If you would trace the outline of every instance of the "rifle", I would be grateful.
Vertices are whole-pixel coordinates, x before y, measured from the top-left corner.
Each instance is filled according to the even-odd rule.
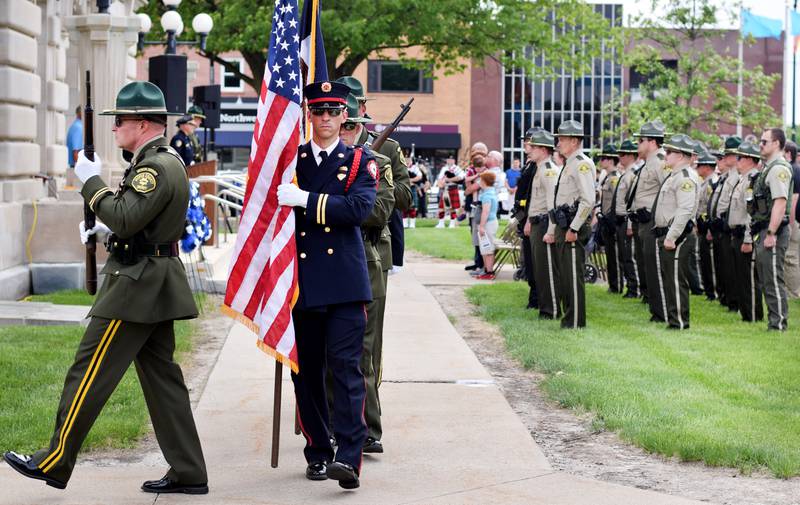
[[[84,108],[84,154],[90,161],[94,161],[93,128],[93,111],[91,103],[91,88],[90,71],[86,70],[86,104]],[[90,235],[86,244],[85,267],[85,272],[86,276],[85,280],[87,292],[91,295],[95,294],[97,290],[96,237],[95,235]],[[88,230],[94,227],[96,223],[96,217],[94,213],[87,202],[84,202],[84,226]]]
[[[414,100],[413,96],[407,103],[401,106],[401,111],[391,124],[384,129],[371,144],[370,147],[373,151],[378,151],[383,144],[395,130],[399,125],[410,110],[411,104]]]

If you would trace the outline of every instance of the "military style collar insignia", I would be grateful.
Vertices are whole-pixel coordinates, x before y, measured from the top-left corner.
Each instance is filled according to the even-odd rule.
[[[337,157],[338,156],[340,158],[344,158],[344,154],[342,153],[338,153]]]
[[[144,170],[139,170],[132,180],[131,183],[131,187],[137,192],[141,194],[145,194],[153,191],[157,185],[155,176],[150,171]]]
[[[339,173],[341,174],[337,174],[337,179],[341,181],[345,179],[346,175],[345,173]]]

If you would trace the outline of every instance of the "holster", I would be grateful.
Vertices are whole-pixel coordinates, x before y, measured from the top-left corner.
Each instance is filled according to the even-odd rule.
[[[645,224],[651,221],[652,217],[651,212],[645,208],[641,208],[636,210],[635,214],[638,218],[637,222],[641,224]]]

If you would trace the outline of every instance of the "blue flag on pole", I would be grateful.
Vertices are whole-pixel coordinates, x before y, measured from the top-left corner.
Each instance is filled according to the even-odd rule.
[[[328,80],[328,72],[326,62],[326,57],[320,21],[320,0],[305,0],[301,20],[301,31],[300,35],[301,45],[301,59],[306,65],[308,69],[306,80],[306,84],[319,81]]]
[[[790,14],[791,16],[791,20],[792,36],[800,36],[800,12],[796,11],[792,11]]]
[[[775,38],[779,39],[783,30],[783,24],[781,20],[755,15],[747,10],[742,10],[741,31],[744,36],[751,36],[755,38]]]

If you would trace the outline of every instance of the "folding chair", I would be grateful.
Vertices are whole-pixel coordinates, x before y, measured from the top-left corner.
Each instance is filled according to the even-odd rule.
[[[509,220],[500,235],[495,238],[495,257],[494,270],[495,274],[499,273],[503,266],[510,260],[515,268],[519,268],[520,264],[520,248],[521,240],[517,233],[517,223],[513,220]]]

